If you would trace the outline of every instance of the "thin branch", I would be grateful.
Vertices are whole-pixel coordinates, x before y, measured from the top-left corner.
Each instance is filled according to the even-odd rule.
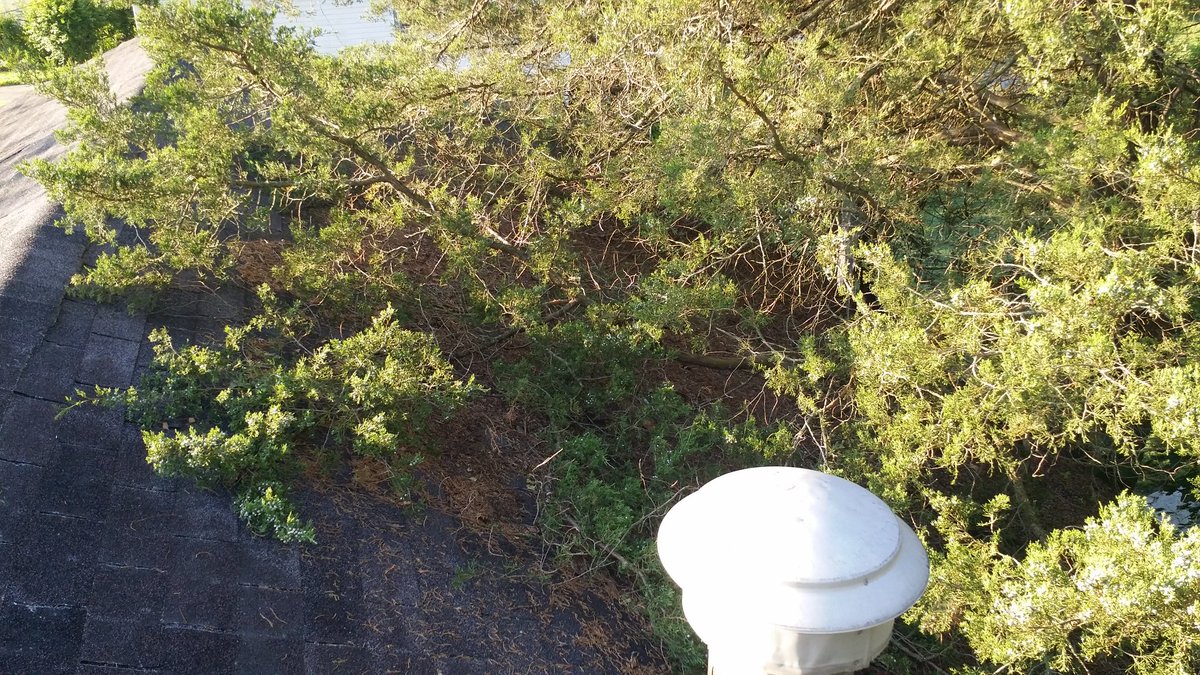
[[[299,181],[291,180],[265,180],[233,179],[228,182],[232,187],[268,189],[284,189],[296,186]],[[340,186],[353,188],[364,187],[388,181],[384,176],[378,175],[365,178],[337,182]]]
[[[784,160],[792,162],[802,162],[804,158],[800,155],[786,147],[782,140],[778,127],[775,123],[760,106],[741,92],[737,87],[731,76],[725,71],[723,66],[718,66],[717,70],[727,90],[760,119],[767,128],[771,138],[772,145],[776,151]]]
[[[565,316],[580,307],[587,303],[586,297],[581,297],[572,300],[544,316],[542,321],[546,323],[552,322]],[[484,344],[474,348],[474,350],[488,348],[507,340],[526,330],[525,326],[516,325],[509,328],[498,335],[487,340]],[[461,357],[462,353],[457,355]]]
[[[1015,467],[1008,472],[1012,495],[1015,504],[1026,528],[1035,539],[1041,540],[1046,538],[1047,532],[1040,523],[1035,509],[1026,489],[1024,480],[1019,468]]]
[[[755,353],[742,356],[727,357],[708,354],[694,354],[683,352],[676,355],[675,359],[683,363],[716,369],[730,370],[748,368],[754,365],[775,365],[781,362],[784,358],[782,354],[773,352]]]

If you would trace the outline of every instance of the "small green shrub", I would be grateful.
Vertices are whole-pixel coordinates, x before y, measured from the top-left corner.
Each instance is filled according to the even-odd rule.
[[[95,0],[31,0],[24,10],[23,33],[25,50],[34,59],[57,65],[81,62],[131,36],[134,31],[132,13],[129,8],[120,8]]]
[[[19,54],[23,53],[27,48],[21,23],[16,15],[0,15],[0,71],[15,67]]]
[[[84,399],[126,406],[130,417],[142,426],[148,461],[161,475],[190,477],[201,483],[227,488],[236,495],[238,513],[252,530],[287,541],[312,540],[311,526],[303,524],[288,498],[286,484],[298,471],[300,458],[313,453],[353,453],[380,458],[400,473],[413,465],[428,421],[448,415],[477,389],[472,380],[458,381],[432,337],[400,328],[390,307],[379,313],[368,327],[353,335],[306,348],[295,318],[273,306],[263,291],[267,309],[243,328],[228,328],[225,343],[214,347],[195,345],[176,350],[165,330],[154,331],[155,359],[138,387],[125,390],[99,389]]]

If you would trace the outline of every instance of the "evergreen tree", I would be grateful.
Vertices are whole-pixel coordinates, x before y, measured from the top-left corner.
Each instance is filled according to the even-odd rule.
[[[295,221],[269,289],[309,315],[366,327],[389,302],[401,307],[417,293],[403,271],[425,245],[439,252],[444,277],[471,305],[460,314],[498,329],[496,341],[524,332],[544,362],[514,370],[511,388],[552,421],[572,453],[562,484],[575,490],[576,524],[609,552],[642,555],[666,486],[731,464],[821,457],[818,467],[865,483],[911,519],[934,552],[933,584],[910,619],[932,634],[962,636],[987,669],[1081,671],[1100,659],[1146,673],[1191,673],[1200,665],[1200,536],[1157,520],[1141,500],[1128,496],[1066,514],[1038,506],[1083,474],[1107,475],[1106,501],[1119,483],[1193,488],[1200,447],[1200,277],[1199,6],[1187,1],[911,0],[521,2],[393,1],[403,30],[393,43],[318,56],[306,34],[274,25],[272,12],[223,0],[169,1],[143,12],[143,42],[160,66],[134,105],[115,105],[95,70],[51,72],[44,86],[70,106],[72,151],[62,162],[36,165],[36,174],[96,241],[114,241],[106,219],[116,216],[146,232],[145,240],[117,248],[76,280],[79,293],[151,294],[184,278],[225,279],[262,231],[263,209],[330,209],[327,223]],[[801,413],[771,433],[721,427],[704,413],[665,432],[603,425],[614,409],[683,421],[675,398],[661,390],[629,403],[639,364],[666,355],[705,367],[758,369],[774,392],[794,398]],[[661,449],[652,488],[612,439],[634,440]],[[555,382],[603,382],[571,390],[533,384],[539,372]]]

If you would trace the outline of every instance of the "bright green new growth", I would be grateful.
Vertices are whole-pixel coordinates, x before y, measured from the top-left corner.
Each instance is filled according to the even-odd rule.
[[[410,328],[455,335],[456,351],[490,363],[497,390],[546,425],[543,437],[554,449],[542,526],[567,561],[613,562],[633,577],[681,669],[702,663],[652,554],[656,521],[677,497],[719,472],[766,461],[816,466],[871,486],[916,526],[933,552],[935,582],[908,622],[947,642],[943,666],[1014,672],[1122,668],[1172,675],[1200,671],[1192,630],[1195,581],[1174,565],[1195,552],[1195,535],[1160,527],[1137,497],[1114,498],[1125,489],[1189,489],[1200,452],[1200,140],[1200,10],[1193,1],[826,0],[798,3],[621,0],[604,4],[394,0],[398,20],[409,28],[393,44],[320,57],[296,31],[274,28],[271,13],[217,0],[147,7],[143,41],[160,65],[136,106],[116,106],[95,71],[55,72],[44,85],[69,105],[75,148],[63,161],[34,170],[93,240],[115,242],[113,215],[140,229],[144,239],[102,258],[76,285],[92,297],[143,295],[189,280],[223,284],[262,235],[266,206],[295,216],[268,277],[273,290],[319,331],[344,323],[366,332],[299,351],[234,330],[226,347],[162,351],[163,370],[129,402],[158,429],[163,417],[198,421],[149,440],[160,465],[234,483],[245,519],[258,529],[299,538],[284,498],[286,458],[325,439],[370,455],[405,443],[410,421],[451,407],[464,392],[423,340],[376,315],[394,305]],[[670,386],[673,359],[691,368],[756,368],[767,387],[724,409],[700,393]],[[1097,576],[1122,548],[1141,554],[1120,575]],[[355,359],[375,339],[396,351],[395,362]],[[792,401],[795,410],[750,409],[772,393]],[[285,331],[285,324],[259,318],[249,331]],[[420,393],[392,400],[392,378]],[[420,396],[448,398],[423,409]]]

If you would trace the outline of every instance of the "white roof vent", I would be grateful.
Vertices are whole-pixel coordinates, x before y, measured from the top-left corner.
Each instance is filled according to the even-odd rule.
[[[889,641],[893,620],[914,604],[928,584],[928,558],[917,536],[877,496],[849,481],[813,470],[785,467],[763,467],[734,472],[715,479],[681,501],[664,518],[658,537],[659,554],[666,571],[683,589],[684,614],[709,649],[713,674],[767,673],[793,675],[826,675],[865,668]]]

